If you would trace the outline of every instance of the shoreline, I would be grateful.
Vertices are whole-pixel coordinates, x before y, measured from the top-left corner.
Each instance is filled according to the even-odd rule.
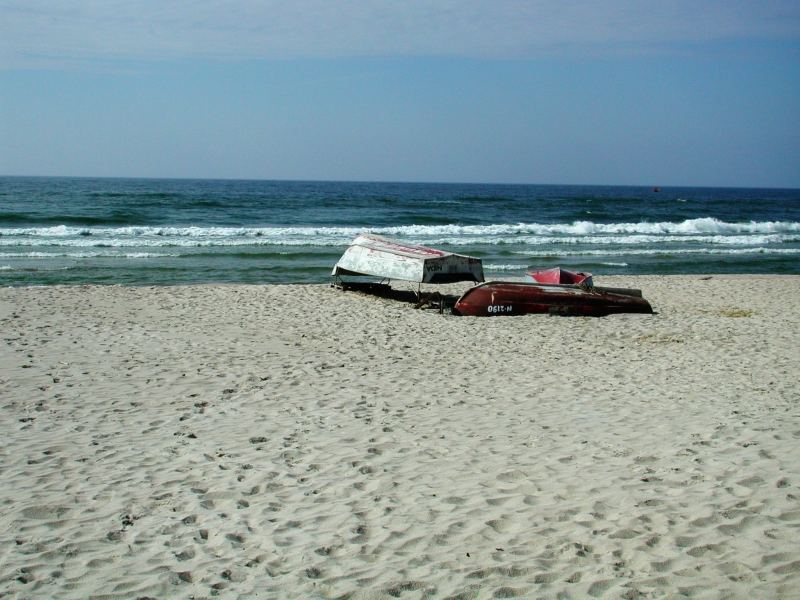
[[[199,288],[214,287],[279,287],[283,286],[294,287],[302,286],[315,287],[330,287],[332,277],[325,281],[307,282],[298,281],[292,282],[245,282],[211,281],[180,283],[143,283],[139,284],[117,283],[67,283],[8,285],[0,285],[0,289],[83,288],[172,288],[195,287]],[[605,274],[595,275],[603,285],[610,285],[608,280],[620,281],[625,280],[641,281],[666,279],[670,280],[753,279],[767,279],[800,278],[800,273],[766,273],[762,272],[740,273],[713,273],[700,272],[696,273],[677,273]],[[471,282],[466,281],[448,284],[421,284],[430,291],[470,287],[484,282]],[[528,277],[519,275],[509,275],[508,277],[498,276],[487,276],[485,281],[529,281]],[[399,280],[389,280],[393,286],[416,286],[416,283]]]
[[[800,521],[800,434],[796,377],[800,370],[800,275],[713,275],[602,276],[601,285],[641,288],[657,314],[558,318],[536,315],[507,318],[457,317],[319,284],[213,284],[165,286],[49,286],[0,288],[0,417],[6,442],[0,452],[1,595],[59,598],[173,596],[366,598],[493,597],[791,597],[800,584],[796,534]],[[451,284],[445,293],[466,290],[471,284]]]

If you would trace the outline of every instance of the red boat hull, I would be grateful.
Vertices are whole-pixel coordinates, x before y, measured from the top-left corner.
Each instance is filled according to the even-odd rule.
[[[640,296],[606,292],[592,288],[583,288],[572,285],[559,285],[532,283],[502,282],[489,282],[474,287],[463,294],[455,304],[453,310],[454,314],[466,316],[501,316],[533,314],[547,314],[581,316],[603,316],[622,313],[635,313],[652,314],[652,306]]]
[[[526,274],[535,281],[539,283],[550,284],[570,284],[577,285],[581,284],[588,285],[593,285],[592,273],[576,272],[569,271],[558,267],[534,271],[530,271]]]

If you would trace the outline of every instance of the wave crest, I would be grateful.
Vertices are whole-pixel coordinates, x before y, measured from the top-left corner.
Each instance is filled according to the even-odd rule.
[[[63,225],[28,228],[0,228],[0,237],[63,238],[67,237],[146,238],[187,238],[200,240],[226,238],[262,238],[274,242],[284,240],[301,240],[307,244],[314,244],[318,240],[340,243],[345,243],[360,233],[367,232],[382,235],[412,238],[447,236],[455,238],[535,236],[585,236],[600,237],[614,235],[686,236],[697,235],[765,235],[800,234],[800,223],[783,221],[724,222],[712,217],[707,217],[677,222],[646,222],[598,223],[590,221],[576,221],[572,223],[535,223],[468,225],[451,224],[441,225],[411,225],[380,227],[219,227],[175,226],[78,227]]]

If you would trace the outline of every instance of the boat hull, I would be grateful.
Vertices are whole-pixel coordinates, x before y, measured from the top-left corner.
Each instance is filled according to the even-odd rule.
[[[633,313],[652,314],[652,307],[643,297],[632,295],[620,294],[572,285],[560,285],[513,282],[489,282],[471,288],[460,297],[453,307],[453,314],[465,316],[509,316],[531,314],[549,314],[569,316],[603,316],[622,313]]]
[[[461,281],[472,281],[479,282],[484,280],[482,261],[477,258],[392,240],[376,235],[360,234],[348,247],[333,269],[331,276],[374,277],[391,280],[402,280],[423,283],[449,283]]]

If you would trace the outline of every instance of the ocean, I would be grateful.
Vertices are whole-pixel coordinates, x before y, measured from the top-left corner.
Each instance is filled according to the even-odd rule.
[[[359,232],[371,232],[413,243],[427,245],[481,258],[488,278],[520,277],[530,268],[559,266],[603,274],[696,274],[737,273],[800,274],[800,190],[711,188],[328,182],[24,177],[0,177],[0,285],[108,284],[147,285],[203,283],[320,283],[329,281],[330,270],[347,245]]]

